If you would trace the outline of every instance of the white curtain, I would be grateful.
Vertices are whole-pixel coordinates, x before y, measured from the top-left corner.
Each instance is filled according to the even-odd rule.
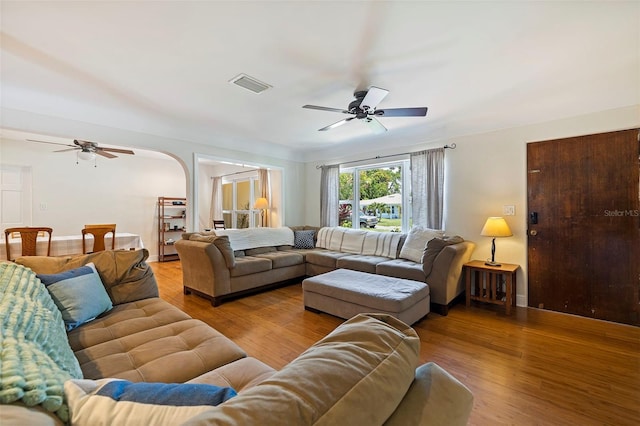
[[[260,191],[259,197],[266,198],[269,206],[272,206],[271,192],[269,171],[266,169],[258,169],[258,176]],[[261,226],[266,227],[270,227],[269,208],[260,213],[264,214],[263,219]]]
[[[339,165],[334,165],[330,166],[323,166],[321,170],[320,206],[320,225],[324,227],[329,227],[338,226],[339,200]]]
[[[213,220],[223,220],[223,211],[222,206],[223,202],[222,195],[222,177],[212,177],[212,192],[208,227],[213,229]]]
[[[413,225],[418,226],[423,226],[433,229],[443,229],[443,204],[444,182],[444,148],[439,148],[411,154],[410,158],[411,178],[411,196]]]

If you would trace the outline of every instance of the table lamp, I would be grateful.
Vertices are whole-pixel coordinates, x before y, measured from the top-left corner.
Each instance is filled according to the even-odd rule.
[[[256,199],[255,203],[253,207],[254,209],[258,209],[261,210],[261,226],[264,226],[264,211],[269,208],[268,204],[268,200],[263,197],[259,197],[261,198]]]
[[[500,263],[495,262],[495,237],[509,237],[513,235],[506,221],[501,217],[489,217],[483,227],[481,233],[482,236],[486,236],[493,237],[492,241],[491,256],[491,261],[486,261],[485,264],[489,266],[501,266]]]

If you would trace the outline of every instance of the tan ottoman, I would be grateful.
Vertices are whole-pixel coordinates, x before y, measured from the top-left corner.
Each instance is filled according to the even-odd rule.
[[[305,279],[302,283],[304,307],[308,310],[318,312],[325,312],[341,318],[348,319],[359,313],[387,313],[410,325],[427,315],[430,310],[430,296],[428,284],[422,282],[379,275],[344,269],[338,269],[330,272]]]

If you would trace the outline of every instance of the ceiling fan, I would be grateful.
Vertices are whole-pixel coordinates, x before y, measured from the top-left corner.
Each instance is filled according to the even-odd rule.
[[[26,141],[50,144],[71,147],[53,152],[62,152],[75,150],[79,150],[78,156],[84,159],[90,160],[94,158],[96,154],[110,159],[118,157],[111,152],[134,155],[134,151],[130,150],[114,148],[107,148],[99,147],[97,143],[95,142],[80,140],[73,140],[74,145],[68,144],[63,144],[52,142],[28,139]]]
[[[347,110],[343,109],[333,108],[311,105],[304,105],[303,108],[344,113],[352,116],[322,128],[318,131],[326,131],[344,124],[354,119],[360,119],[365,121],[374,133],[382,133],[388,130],[376,117],[405,117],[426,116],[428,107],[404,108],[376,109],[376,107],[387,95],[389,91],[372,85],[368,90],[360,91],[356,91],[354,94],[355,99],[349,105]]]

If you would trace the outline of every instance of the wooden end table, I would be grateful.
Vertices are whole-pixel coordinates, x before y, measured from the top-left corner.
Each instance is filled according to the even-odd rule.
[[[473,260],[464,264],[463,268],[466,272],[466,306],[470,306],[471,300],[475,300],[505,306],[506,315],[510,315],[512,306],[515,300],[516,276],[516,272],[520,267],[519,265],[503,263],[499,266],[494,266],[486,265],[484,261],[478,260]],[[505,281],[505,291],[502,291],[502,280],[503,276]],[[474,294],[471,293],[473,280],[473,286]],[[471,275],[475,275],[474,280]]]

